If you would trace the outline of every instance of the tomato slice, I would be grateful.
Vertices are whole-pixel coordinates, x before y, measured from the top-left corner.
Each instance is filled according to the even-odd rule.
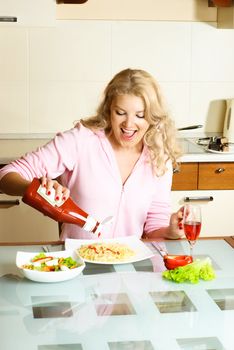
[[[47,256],[45,257],[37,258],[32,260],[32,262],[38,262],[42,263],[55,259],[51,256]]]
[[[175,269],[175,268],[180,266],[184,266],[188,264],[193,262],[193,258],[191,256],[187,255],[165,255],[164,258],[164,263],[167,269],[172,270],[170,269]]]

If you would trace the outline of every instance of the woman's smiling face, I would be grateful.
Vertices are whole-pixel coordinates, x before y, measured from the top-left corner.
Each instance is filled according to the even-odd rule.
[[[110,114],[111,123],[112,131],[110,138],[111,143],[116,147],[127,148],[136,148],[141,150],[143,145],[143,138],[145,134],[149,127],[149,123],[145,120],[145,109],[144,102],[142,98],[134,95],[128,94],[124,94],[115,97],[111,103]]]

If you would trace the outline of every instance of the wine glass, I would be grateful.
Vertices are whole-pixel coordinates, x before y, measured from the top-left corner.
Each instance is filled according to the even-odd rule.
[[[190,254],[192,258],[193,256],[193,248],[200,233],[201,229],[201,224],[202,220],[201,215],[201,207],[198,205],[189,204],[185,204],[184,208],[183,217],[183,226],[185,235],[189,243],[190,247]]]

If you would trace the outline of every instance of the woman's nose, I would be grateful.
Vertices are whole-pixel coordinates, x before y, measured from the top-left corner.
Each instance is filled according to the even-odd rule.
[[[126,127],[132,127],[130,126],[134,125],[134,120],[135,120],[134,116],[130,115],[127,115],[124,123]]]

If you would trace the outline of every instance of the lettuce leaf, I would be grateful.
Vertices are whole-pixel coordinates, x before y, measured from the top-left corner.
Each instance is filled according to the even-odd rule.
[[[194,262],[184,266],[178,267],[172,270],[167,270],[162,273],[163,278],[179,283],[187,282],[194,283],[194,284],[199,282],[199,279],[202,279],[206,281],[213,280],[216,276],[215,272],[212,266],[211,260],[208,256],[207,258],[201,260],[197,258]]]

